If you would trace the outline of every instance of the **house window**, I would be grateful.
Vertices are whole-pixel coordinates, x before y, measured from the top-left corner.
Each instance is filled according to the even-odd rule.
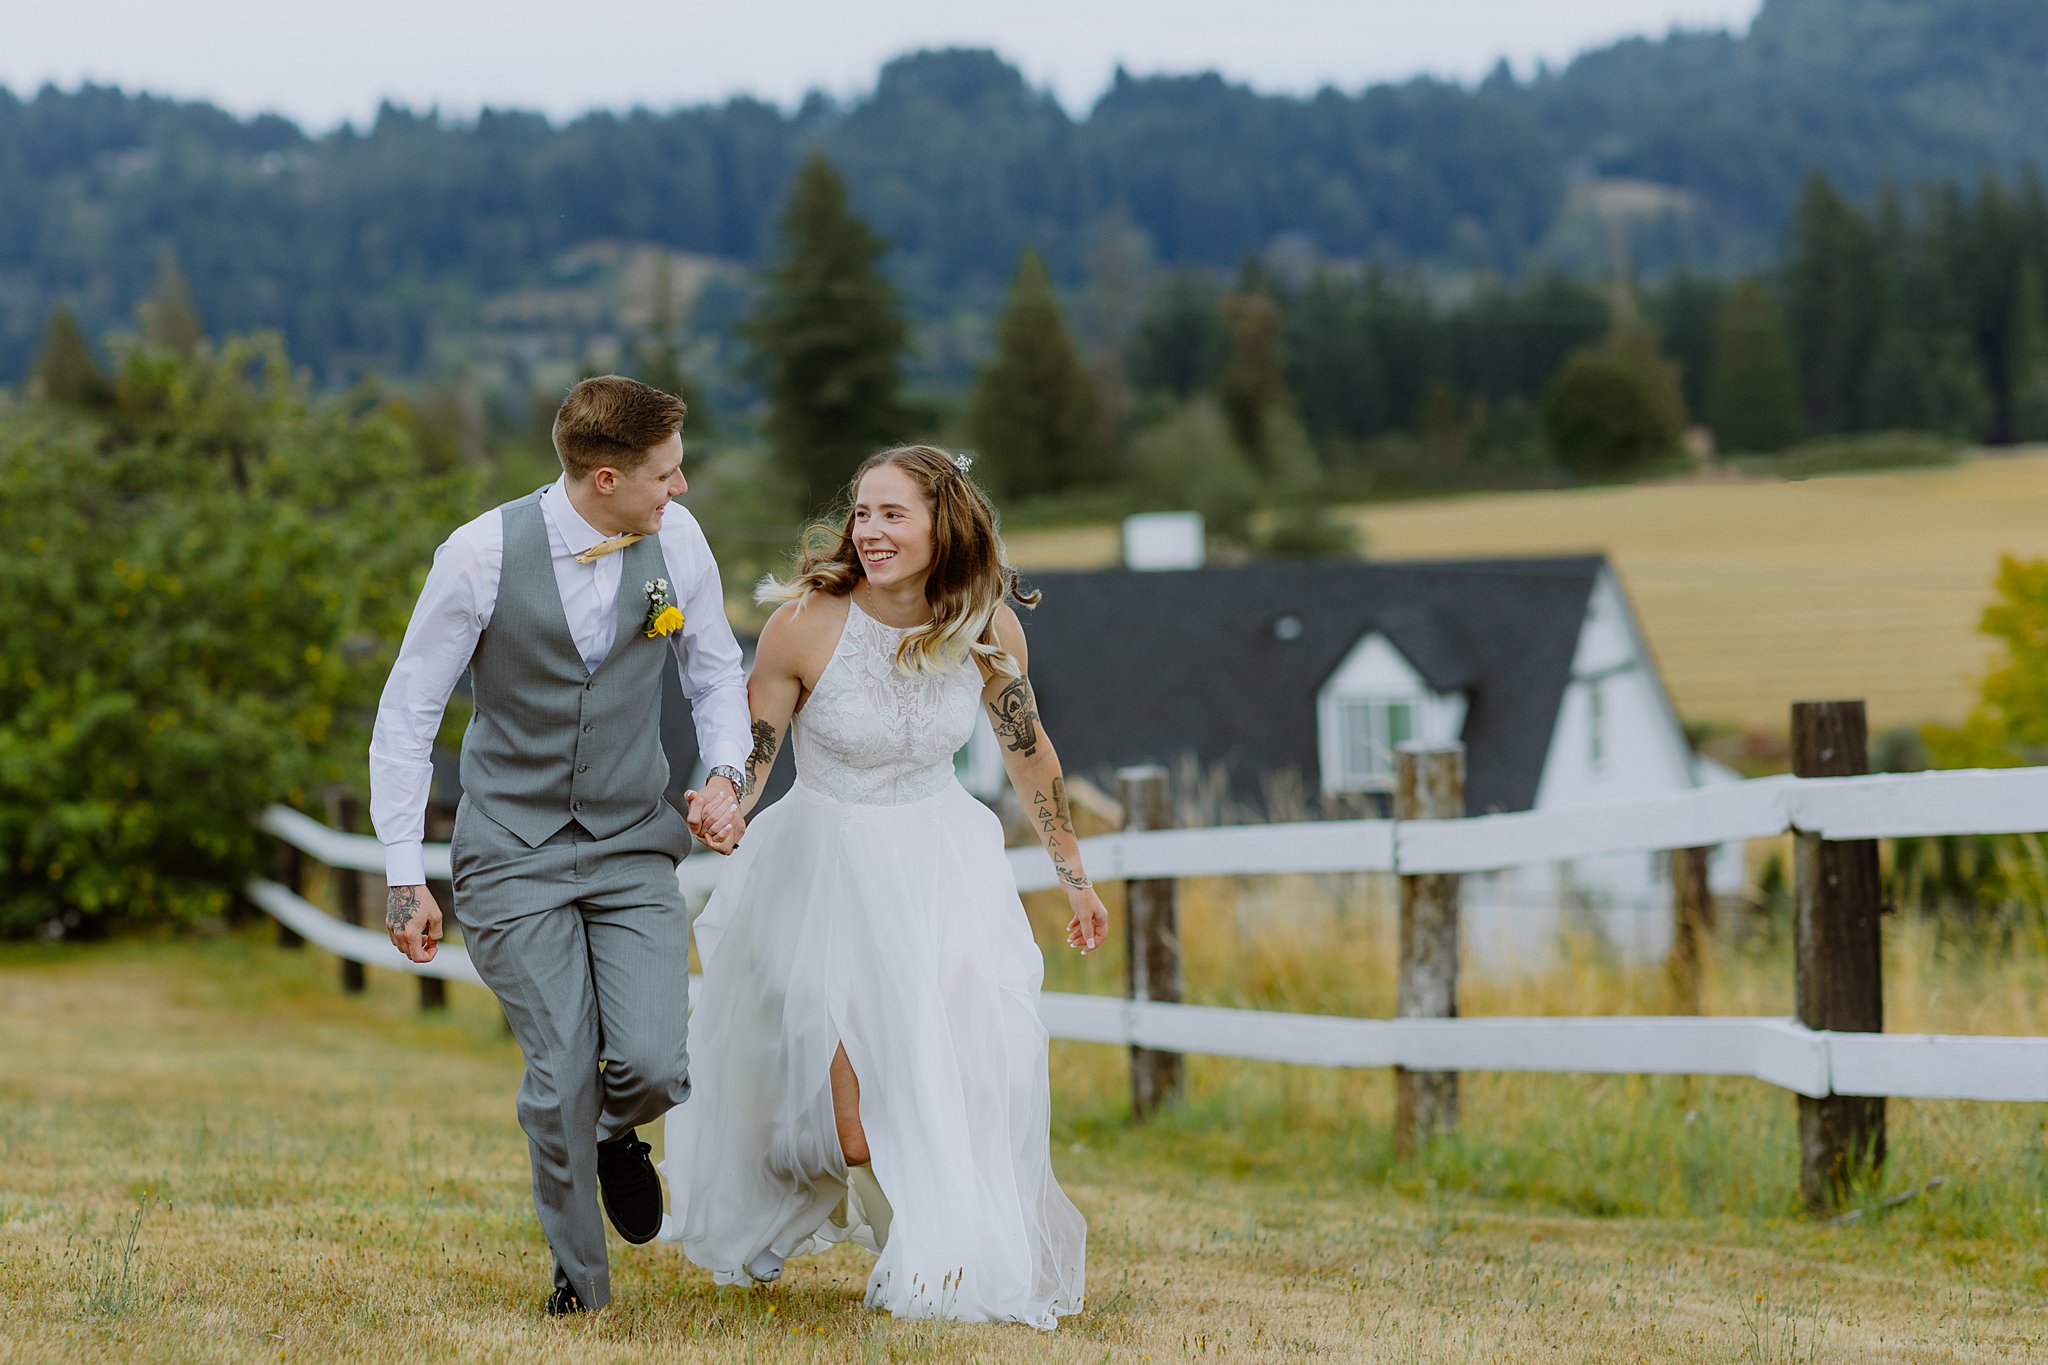
[[[1342,698],[1338,704],[1338,747],[1343,790],[1367,790],[1391,788],[1395,778],[1394,756],[1397,746],[1414,737],[1415,706],[1413,701],[1378,698]]]
[[[1604,692],[1601,681],[1594,681],[1588,684],[1588,713],[1589,721],[1588,738],[1589,746],[1588,750],[1590,767],[1595,773],[1603,768],[1606,746]]]

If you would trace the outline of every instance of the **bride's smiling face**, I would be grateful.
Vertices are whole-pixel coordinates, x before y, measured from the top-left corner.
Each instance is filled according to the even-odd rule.
[[[900,467],[885,463],[863,476],[857,488],[852,524],[852,538],[866,576],[878,590],[918,586],[932,565],[933,515],[918,484]]]

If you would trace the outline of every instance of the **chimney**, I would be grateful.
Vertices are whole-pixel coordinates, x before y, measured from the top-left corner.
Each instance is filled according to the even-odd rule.
[[[1164,571],[1203,568],[1205,558],[1204,522],[1200,513],[1188,511],[1139,514],[1127,517],[1123,524],[1123,557],[1125,568],[1136,571]]]

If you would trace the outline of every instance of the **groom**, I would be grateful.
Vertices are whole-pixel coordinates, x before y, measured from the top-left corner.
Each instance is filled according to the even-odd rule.
[[[662,1220],[661,1184],[636,1129],[689,1097],[686,1046],[688,922],[674,874],[695,830],[716,850],[729,853],[743,829],[737,790],[750,732],[740,651],[725,617],[718,570],[695,518],[670,500],[684,493],[681,400],[628,378],[604,375],[577,383],[558,410],[552,433],[564,476],[457,529],[438,550],[379,705],[370,751],[372,819],[386,856],[390,937],[415,962],[431,961],[442,936],[442,911],[424,883],[422,840],[433,744],[450,692],[465,669],[473,676],[474,712],[461,745],[462,792],[451,849],[455,913],[477,972],[499,998],[527,1063],[516,1110],[529,1140],[535,1205],[555,1262],[550,1316],[601,1308],[611,1295],[600,1203],[627,1242],[653,1239]],[[678,666],[710,778],[691,798],[688,824],[664,798],[669,773],[658,736],[664,666]]]

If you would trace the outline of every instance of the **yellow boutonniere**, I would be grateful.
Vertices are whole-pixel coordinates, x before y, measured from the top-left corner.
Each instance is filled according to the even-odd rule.
[[[665,637],[681,628],[685,620],[684,614],[674,601],[670,584],[666,579],[658,579],[646,583],[644,588],[649,604],[643,632],[649,638]]]

